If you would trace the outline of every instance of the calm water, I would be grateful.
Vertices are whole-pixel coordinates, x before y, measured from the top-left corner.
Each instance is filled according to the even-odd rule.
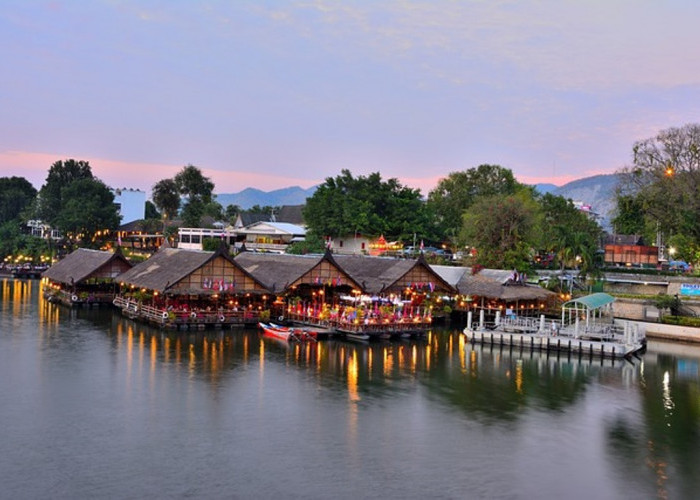
[[[0,280],[0,498],[464,498],[697,498],[700,491],[700,349],[670,344],[654,344],[636,363],[560,359],[522,352],[465,346],[457,330],[437,329],[424,340],[363,344],[327,340],[316,345],[290,347],[247,330],[188,334],[157,331],[121,318],[110,310],[69,310],[41,301],[38,281]]]

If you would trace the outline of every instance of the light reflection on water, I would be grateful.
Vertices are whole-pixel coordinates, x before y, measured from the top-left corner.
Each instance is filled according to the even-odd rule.
[[[700,455],[700,349],[652,344],[642,359],[629,362],[558,356],[468,345],[455,329],[436,329],[423,339],[362,344],[339,341],[289,345],[248,330],[165,332],[132,322],[107,310],[67,310],[39,299],[37,282],[1,280],[0,313],[0,424],[6,431],[0,451],[0,482],[7,497],[196,497],[425,498],[569,498],[690,497],[700,486],[697,471]]]

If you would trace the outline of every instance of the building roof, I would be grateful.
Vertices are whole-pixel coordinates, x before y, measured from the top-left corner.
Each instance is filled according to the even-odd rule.
[[[435,288],[448,292],[454,292],[454,287],[443,279],[443,277],[429,266],[422,255],[417,260],[386,257],[373,257],[353,255],[335,255],[334,257],[338,264],[352,276],[354,280],[362,285],[362,289],[367,293],[376,294],[384,292],[392,288],[404,288],[412,282],[419,281],[429,283]]]
[[[93,250],[91,249],[79,248],[51,266],[48,270],[44,271],[43,276],[56,283],[73,284],[77,284],[88,279],[100,271],[99,270],[116,260],[120,260],[123,267],[131,267],[131,263],[126,259],[119,249],[115,252]]]
[[[270,221],[270,215],[263,213],[253,213],[244,211],[239,213],[236,219],[235,227],[239,228],[248,226],[257,222],[266,221]]]
[[[576,306],[578,304],[585,306],[589,310],[595,310],[610,304],[615,301],[615,297],[605,293],[595,293],[568,301],[563,306],[564,308],[568,308],[572,306]]]
[[[323,255],[316,254],[310,255],[298,255],[267,253],[249,252],[243,251],[233,259],[241,266],[273,292],[280,293],[295,285],[304,284],[316,285],[329,283],[335,285],[347,285],[358,289],[362,286],[337,263],[334,256],[328,252]]]
[[[284,234],[289,235],[302,236],[306,234],[306,229],[300,226],[288,223],[280,222],[272,222],[260,221],[241,229],[237,230],[237,233],[242,234],[273,234],[280,235]]]
[[[643,236],[639,235],[630,235],[610,234],[606,234],[604,238],[604,245],[644,245],[644,240]]]
[[[484,297],[508,301],[519,300],[545,300],[556,295],[555,293],[536,285],[529,285],[525,283],[515,283],[512,278],[513,271],[497,269],[483,269],[476,274],[472,274],[471,268],[465,268],[466,272],[462,276],[457,284],[457,290],[464,295],[476,295],[480,297]]]
[[[140,288],[145,288],[163,293],[168,291],[191,274],[211,261],[218,257],[222,257],[229,261],[238,271],[250,277],[264,288],[264,285],[252,276],[228,255],[229,254],[221,249],[214,252],[208,251],[189,250],[161,247],[158,251],[145,261],[135,266],[125,273],[119,276],[119,280],[123,283]],[[238,290],[239,292],[247,290]]]
[[[304,205],[286,205],[279,208],[279,212],[274,215],[274,221],[279,222],[284,222],[293,224],[298,225],[304,225],[303,211]]]

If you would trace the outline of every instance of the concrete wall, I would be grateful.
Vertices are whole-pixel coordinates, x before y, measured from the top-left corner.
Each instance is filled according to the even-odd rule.
[[[662,323],[652,323],[640,321],[624,320],[620,320],[616,319],[616,323],[622,324],[627,323],[635,325],[639,328],[639,332],[643,334],[649,339],[653,339],[668,340],[677,342],[700,343],[700,328],[687,327],[683,326],[660,324]]]
[[[671,295],[680,294],[681,284],[700,284],[700,278],[696,276],[684,275],[683,274],[666,276],[658,275],[615,273],[605,273],[604,284],[604,291],[609,292],[650,295],[655,295],[661,293],[665,293]]]
[[[638,325],[639,331],[651,339],[659,339],[685,342],[700,343],[700,328],[658,323],[659,311],[653,304],[653,300],[631,299],[617,298],[613,304],[613,314],[618,324],[630,323]],[[693,301],[683,301],[683,305],[693,310],[696,314],[700,316],[700,304]]]

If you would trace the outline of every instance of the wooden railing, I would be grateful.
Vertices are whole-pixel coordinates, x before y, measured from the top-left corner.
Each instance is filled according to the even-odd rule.
[[[112,303],[125,314],[133,318],[138,318],[161,326],[194,325],[206,326],[211,325],[236,325],[255,324],[260,321],[260,312],[256,310],[247,310],[236,311],[232,310],[204,311],[195,310],[191,311],[169,310],[141,303],[118,295]]]

